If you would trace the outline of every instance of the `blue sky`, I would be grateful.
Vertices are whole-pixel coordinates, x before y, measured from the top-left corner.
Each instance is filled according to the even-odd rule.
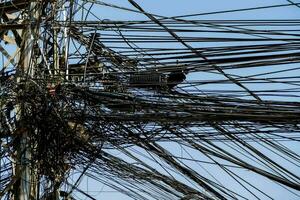
[[[156,0],[153,1],[149,0],[137,0],[136,2],[140,4],[146,11],[151,13],[166,16],[174,16],[197,13],[204,13],[218,11],[252,7],[265,6],[277,4],[284,4],[289,3],[285,0],[218,0],[211,0],[207,1],[195,0],[164,0],[160,1]],[[295,5],[290,7],[281,8],[275,9],[263,9],[263,10],[248,12],[250,11],[242,12],[232,13],[204,16],[197,19],[213,19],[211,18],[220,19],[221,16],[224,19],[281,19],[285,19],[299,17],[299,9]],[[126,20],[127,19],[134,19],[141,18],[136,15],[125,12],[118,11],[106,7],[100,10],[98,9],[96,14],[102,18]],[[105,2],[122,6],[129,7],[133,8],[128,2],[127,0],[105,0]]]
[[[154,0],[136,0],[144,9],[144,10],[153,14],[161,15],[170,17],[197,13],[203,13],[226,10],[264,6],[279,4],[284,4],[289,3],[285,0],[206,0],[208,1],[200,0],[160,0],[162,1]],[[291,7],[266,9],[251,11],[221,14],[196,17],[196,19],[274,19],[300,19],[300,9],[295,6],[289,6]],[[142,15],[100,6],[96,6],[92,11],[101,19],[122,20],[141,20],[148,19]],[[131,199],[123,195],[113,191],[107,187],[98,184],[89,179],[89,190],[103,190],[100,193],[96,192],[90,194],[97,194],[94,198],[101,199],[119,200],[118,199],[124,200]],[[275,187],[272,185],[266,186],[267,182],[254,175],[252,180],[259,185],[264,185],[267,190],[271,191],[273,190],[276,199],[296,200],[294,196],[287,195],[283,189],[279,187]],[[134,9],[128,2],[127,0],[104,0],[103,2],[109,3]],[[297,3],[300,3],[300,0],[293,0]],[[86,187],[87,180],[83,181]],[[299,151],[299,147],[295,150]]]

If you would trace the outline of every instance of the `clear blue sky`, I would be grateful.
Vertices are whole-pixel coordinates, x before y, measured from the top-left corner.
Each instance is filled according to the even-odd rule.
[[[282,4],[289,3],[285,0],[159,0],[136,0],[144,9],[146,11],[155,14],[166,16],[174,16],[198,13],[203,13],[226,10],[261,6],[265,6],[277,4]],[[197,19],[296,19],[294,18],[300,19],[300,9],[295,6],[275,9],[264,9],[262,10],[231,13],[197,17]],[[92,11],[101,19],[122,20],[139,20],[148,19],[144,16],[139,14],[131,13],[97,5]],[[116,192],[111,192],[112,190],[96,183],[89,179],[89,190],[103,190],[103,192],[97,193],[89,193],[92,194],[97,194],[94,198],[100,199],[119,200],[126,200],[130,198]],[[282,188],[271,185],[267,186],[265,184],[265,188],[274,192],[275,199],[284,200],[296,200],[294,196],[288,196]],[[127,0],[104,0],[103,2],[109,3],[134,9],[128,2]],[[253,180],[257,178],[257,185],[262,185],[267,183],[262,181],[259,177],[253,176]],[[297,3],[300,3],[300,0],[293,0]],[[86,179],[82,184],[86,185]]]

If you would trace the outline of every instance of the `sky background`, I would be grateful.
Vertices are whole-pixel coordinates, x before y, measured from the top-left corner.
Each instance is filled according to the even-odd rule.
[[[289,2],[285,0],[159,0],[135,0],[144,10],[153,14],[168,16],[177,16],[198,13],[205,13],[217,11],[264,6],[279,4],[285,4]],[[300,8],[293,6],[289,6],[291,7],[266,9],[251,11],[231,13],[213,15],[201,16],[196,17],[195,19],[274,19],[300,19]],[[81,186],[90,192],[89,193],[97,199],[118,200],[124,200],[131,199],[119,193],[107,187],[95,182],[91,179],[85,178],[82,182]],[[93,13],[102,20],[108,19],[113,20],[143,20],[148,19],[144,16],[139,14],[126,12],[103,6],[95,6],[92,10]],[[294,196],[289,196],[280,188],[271,186],[264,186],[269,190],[274,190],[274,193],[277,199],[296,200]],[[104,2],[135,9],[129,4],[127,0],[105,0]],[[266,184],[258,179],[256,184]],[[295,3],[300,3],[300,0],[294,0]],[[295,147],[299,152],[299,147]]]

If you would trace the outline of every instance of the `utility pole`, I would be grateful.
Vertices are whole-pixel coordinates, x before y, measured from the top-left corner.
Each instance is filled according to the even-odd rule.
[[[13,200],[29,200],[38,199],[38,186],[37,171],[35,168],[34,160],[32,160],[32,151],[34,151],[34,144],[31,143],[30,138],[30,134],[36,130],[31,130],[24,122],[24,110],[25,106],[20,102],[16,109],[16,120],[18,121],[16,129],[16,138],[18,138],[16,142],[16,148],[15,146],[16,156],[14,166],[14,170],[15,176],[17,180],[13,186]],[[29,80],[35,76],[36,61],[33,57],[34,44],[36,43],[38,32],[39,32],[38,23],[39,18],[41,9],[40,8],[40,3],[36,2],[31,2],[27,8],[24,13],[23,19],[23,23],[27,24],[26,27],[22,32],[22,40],[17,72],[18,79],[17,81],[20,86],[19,95],[22,96],[22,93],[26,92],[26,88],[27,80]]]

